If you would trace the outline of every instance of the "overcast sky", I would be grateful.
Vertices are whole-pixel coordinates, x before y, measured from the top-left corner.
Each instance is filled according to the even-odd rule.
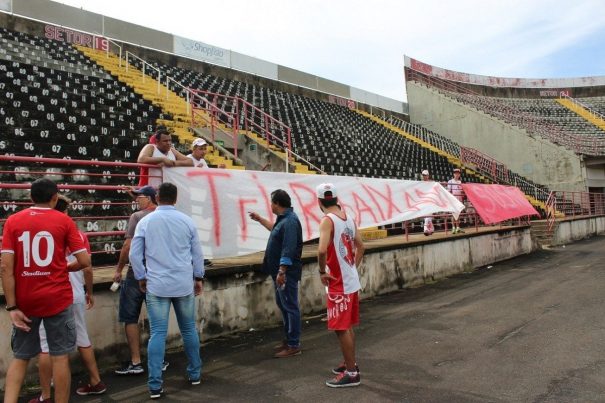
[[[508,77],[545,78],[605,75],[605,0],[505,0],[418,0],[414,1],[394,0],[220,0],[205,1],[184,0],[61,0],[60,2],[123,20],[232,50],[323,77],[399,100],[405,100],[403,54],[437,66],[469,73]]]

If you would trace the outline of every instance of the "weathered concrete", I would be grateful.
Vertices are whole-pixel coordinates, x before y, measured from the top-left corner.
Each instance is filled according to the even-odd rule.
[[[189,386],[184,379],[186,361],[182,351],[166,355],[170,365],[164,376],[166,394],[161,402],[196,402],[210,400],[225,402],[431,402],[458,403],[515,402],[602,402],[605,388],[605,322],[603,312],[605,280],[602,263],[605,258],[605,237],[599,236],[561,248],[542,250],[477,270],[456,275],[423,287],[409,288],[363,301],[361,305],[361,324],[356,330],[357,354],[362,384],[358,388],[335,390],[324,386],[324,381],[332,376],[329,370],[341,360],[336,339],[319,317],[306,317],[303,322],[302,355],[282,360],[272,359],[273,347],[282,336],[279,328],[248,331],[209,341],[201,349],[204,362],[201,386]],[[80,397],[72,394],[72,402],[148,402],[147,377],[120,377],[113,375],[110,368],[102,376],[108,387],[107,394],[97,397]],[[36,397],[32,390],[22,401]],[[74,376],[73,389],[77,383],[79,374]]]
[[[502,260],[529,253],[534,249],[531,239],[529,227],[514,227],[476,233],[463,237],[435,239],[406,245],[393,245],[368,251],[360,271],[362,287],[362,299],[391,292],[402,288],[416,286]],[[219,273],[208,275],[203,296],[197,299],[201,339],[205,340],[234,332],[278,324],[281,318],[274,300],[274,289],[271,279],[249,268],[241,268],[237,270],[223,270]],[[108,291],[109,284],[97,284],[95,308],[87,316],[89,333],[102,365],[114,364],[126,357],[126,346],[122,328],[117,322],[118,295]],[[300,298],[302,310],[306,314],[321,312],[325,309],[324,290],[317,275],[316,258],[306,258],[303,270]],[[2,380],[11,357],[9,335],[6,331],[0,339],[0,351],[6,351],[0,357],[0,376]],[[172,313],[167,347],[176,348],[181,345],[175,318]],[[149,329],[145,310],[142,315],[141,325],[143,338],[147,338]],[[0,327],[10,330],[10,321],[7,315],[0,317]]]
[[[555,246],[567,244],[571,242],[591,237],[597,235],[605,234],[605,217],[601,216],[599,217],[594,217],[570,219],[559,221],[553,234],[551,245]]]

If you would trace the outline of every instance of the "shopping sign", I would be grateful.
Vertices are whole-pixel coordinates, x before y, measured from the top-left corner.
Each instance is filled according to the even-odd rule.
[[[248,212],[255,212],[273,222],[275,218],[271,210],[270,193],[277,189],[283,189],[291,196],[293,209],[301,221],[304,241],[319,237],[319,223],[323,215],[318,205],[315,187],[328,181],[337,187],[339,203],[348,215],[352,216],[359,228],[365,228],[405,221],[439,212],[450,212],[457,216],[465,207],[438,183],[372,178],[365,178],[319,175],[307,175],[271,172],[192,168],[179,167],[163,169],[164,180],[175,184],[178,188],[177,208],[192,217],[196,223],[206,258],[217,258],[243,255],[265,250],[269,232],[263,226],[249,218]]]

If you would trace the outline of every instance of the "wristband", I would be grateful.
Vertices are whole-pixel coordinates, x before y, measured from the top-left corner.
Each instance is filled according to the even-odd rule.
[[[326,271],[324,270],[325,271],[319,270],[318,271],[320,275],[326,274]]]
[[[202,277],[195,277],[194,280],[197,281],[202,281],[205,279]]]
[[[18,309],[19,308],[15,305],[11,305],[13,306],[7,306],[5,307],[6,311],[13,311]]]

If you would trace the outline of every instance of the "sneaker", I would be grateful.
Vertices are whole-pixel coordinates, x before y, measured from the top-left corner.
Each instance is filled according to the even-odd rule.
[[[302,351],[299,347],[293,347],[287,346],[286,348],[282,350],[277,352],[274,354],[274,358],[285,358],[293,356],[300,355]]]
[[[459,229],[456,227],[454,227],[451,233],[454,234],[458,233]]]
[[[134,364],[131,362],[126,363],[122,368],[115,370],[115,374],[120,375],[136,375],[144,373],[144,369],[141,363],[137,364]]]
[[[351,387],[360,385],[360,374],[358,373],[354,376],[349,375],[346,371],[337,375],[334,379],[326,381],[326,385],[330,387],[336,388],[347,387]]]
[[[150,398],[152,399],[156,399],[160,398],[163,393],[164,393],[163,388],[162,389],[154,390],[150,390]]]
[[[337,375],[346,371],[346,366],[344,362],[344,360],[339,366],[332,369],[332,373],[336,375]],[[356,363],[355,367],[357,372],[359,373],[360,371],[358,366]]]
[[[44,399],[43,400],[41,394],[39,397],[32,399],[27,403],[36,403],[40,402],[53,403],[53,402],[52,398]]]
[[[199,385],[201,382],[201,378],[196,378],[198,379],[188,379],[188,381],[192,386]]]
[[[77,389],[76,392],[77,394],[82,396],[91,395],[99,395],[105,393],[106,389],[107,389],[105,384],[101,381],[94,386],[93,386],[89,384],[86,385]]]
[[[165,372],[170,364],[168,364],[170,363],[164,360],[162,364],[162,371]]]

